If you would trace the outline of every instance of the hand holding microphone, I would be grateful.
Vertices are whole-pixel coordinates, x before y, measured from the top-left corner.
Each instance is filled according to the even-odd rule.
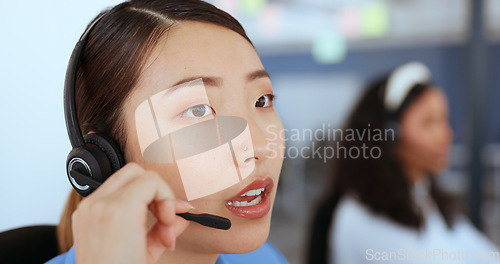
[[[204,226],[210,227],[218,229],[227,230],[231,227],[231,223],[229,219],[222,217],[210,214],[201,214],[181,213],[177,213],[175,214],[187,220],[191,221],[196,222]],[[76,170],[71,170],[70,174],[71,174],[74,179],[80,184],[87,185],[96,190],[102,184],[97,181]]]
[[[136,163],[129,163],[118,171],[89,196],[82,201],[72,218],[75,247],[75,256],[78,263],[155,263],[167,248],[174,249],[176,239],[187,227],[189,222],[175,214],[188,212],[192,208],[186,201],[176,200],[171,189],[165,181],[154,171],[146,171]],[[156,223],[147,223],[153,219],[147,215],[151,214],[157,219]]]

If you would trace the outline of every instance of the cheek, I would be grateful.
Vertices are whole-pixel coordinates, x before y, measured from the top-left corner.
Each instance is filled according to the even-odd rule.
[[[402,137],[401,152],[401,157],[406,160],[406,162],[426,169],[431,172],[436,172],[442,169],[442,167],[446,164],[447,160],[446,158],[438,155],[435,150],[436,148],[436,143],[435,136],[427,130],[421,130],[415,129],[414,131],[408,132]]]
[[[424,154],[420,152],[426,152],[424,150],[433,144],[433,136],[430,132],[428,128],[421,124],[417,122],[410,123],[404,124],[404,128],[402,131],[402,137],[406,145],[409,149],[409,151],[416,151],[422,154]]]
[[[177,164],[159,164],[149,163],[145,161],[142,157],[138,160],[136,162],[140,165],[146,170],[151,170],[157,172],[164,180],[169,186],[173,192],[176,198],[187,200],[186,194],[182,180],[180,176],[179,171]]]
[[[266,157],[272,160],[275,164],[281,168],[281,165],[283,161],[285,152],[285,136],[283,127],[281,121],[277,115],[276,115],[266,124],[264,132],[262,136],[265,140],[265,149]]]
[[[177,163],[182,181],[188,201],[199,199],[218,192],[227,188],[239,182],[239,175],[244,176],[238,170],[233,159],[232,152],[229,144],[224,144],[215,148],[197,155],[178,160]]]
[[[423,130],[417,127],[408,127],[407,129],[402,131],[402,135],[400,141],[400,150],[403,158],[408,159],[409,162],[414,163],[419,163],[424,162],[429,156],[430,145],[429,139],[427,133]]]
[[[151,163],[144,160],[141,150],[140,150],[137,138],[135,137],[136,133],[131,133],[132,137],[128,137],[127,147],[125,155],[126,162],[134,162],[138,164],[146,170],[151,170],[157,172],[167,183],[170,187],[174,193],[176,197],[186,200],[186,196],[182,182],[177,164],[174,163],[168,164]]]
[[[438,151],[442,151],[443,149],[448,147],[451,140],[451,134],[447,128],[439,124],[431,124],[433,125],[415,127],[414,129],[406,131],[407,135],[408,135],[407,140],[411,146],[417,150],[422,148],[422,152],[426,150],[431,153],[434,153]]]

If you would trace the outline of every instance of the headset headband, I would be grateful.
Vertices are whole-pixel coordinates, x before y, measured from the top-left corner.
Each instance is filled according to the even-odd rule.
[[[422,63],[418,62],[409,62],[399,67],[391,73],[386,86],[384,100],[384,106],[387,111],[393,113],[397,111],[413,87],[418,84],[424,84],[429,82],[431,78],[431,74],[429,69]]]
[[[84,146],[85,144],[82,133],[80,129],[76,108],[75,96],[77,71],[79,62],[81,59],[87,43],[89,34],[97,23],[105,16],[101,15],[88,27],[87,31],[83,34],[73,50],[67,69],[64,86],[64,108],[66,127],[72,148],[76,148]]]

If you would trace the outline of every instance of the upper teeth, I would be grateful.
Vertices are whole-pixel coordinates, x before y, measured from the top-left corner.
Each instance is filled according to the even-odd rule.
[[[253,200],[249,202],[245,201],[228,201],[227,204],[231,206],[238,207],[243,207],[252,206],[260,203],[262,199],[262,196],[259,196],[253,199]]]
[[[251,190],[246,192],[247,193],[242,194],[241,197],[248,196],[256,196],[261,194],[264,190],[264,188],[260,188],[260,189]]]

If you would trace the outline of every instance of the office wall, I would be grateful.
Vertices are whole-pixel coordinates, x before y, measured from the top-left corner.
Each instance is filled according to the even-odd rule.
[[[0,20],[0,135],[2,141],[0,148],[0,231],[20,226],[34,224],[57,223],[63,204],[70,189],[65,172],[65,160],[70,147],[66,132],[63,109],[63,85],[67,63],[73,48],[89,21],[103,9],[121,1],[102,0],[82,1],[54,0],[50,1],[28,1],[2,0],[0,4],[1,13]]]

